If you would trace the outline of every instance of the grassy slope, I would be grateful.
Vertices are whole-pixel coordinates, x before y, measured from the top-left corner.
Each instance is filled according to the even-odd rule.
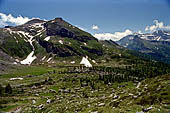
[[[135,113],[142,110],[143,107],[146,108],[153,106],[153,109],[149,112],[154,113],[162,113],[170,111],[170,92],[169,88],[170,80],[170,75],[166,75],[160,76],[153,78],[147,79],[142,81],[140,86],[137,90],[137,83],[131,81],[127,82],[120,83],[114,82],[109,85],[105,84],[97,79],[97,73],[82,73],[64,74],[66,73],[61,74],[60,72],[69,69],[67,68],[61,68],[57,67],[53,68],[43,67],[25,67],[21,69],[12,73],[14,74],[2,75],[0,77],[1,83],[4,87],[8,83],[12,84],[13,90],[13,94],[3,95],[0,100],[0,111],[14,111],[18,108],[22,108],[22,112],[26,112],[30,111],[35,112],[43,112],[41,111],[47,112],[51,111],[52,112],[76,112],[74,111],[83,112],[96,112],[94,111],[103,112],[111,112],[118,113],[120,112]],[[87,86],[83,86],[79,83],[81,79],[85,84],[87,79],[95,81],[95,87],[93,90],[89,82]],[[21,80],[11,81],[8,79],[12,77],[23,77],[25,80]],[[43,82],[51,76],[52,81]],[[47,105],[46,101],[51,98],[51,103]],[[63,91],[68,88],[71,91],[68,93]],[[32,100],[36,100],[36,104],[32,104]],[[41,108],[37,107],[43,104],[43,109],[39,109]],[[34,88],[31,86],[37,86]]]

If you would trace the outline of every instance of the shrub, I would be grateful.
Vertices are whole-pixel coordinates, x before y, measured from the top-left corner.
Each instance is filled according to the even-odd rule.
[[[10,84],[8,84],[5,88],[5,93],[11,94],[12,92],[12,88]]]
[[[1,96],[3,92],[3,88],[1,84],[0,85],[0,94]]]

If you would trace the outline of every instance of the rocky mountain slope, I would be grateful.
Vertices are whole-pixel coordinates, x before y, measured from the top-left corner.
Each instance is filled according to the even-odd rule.
[[[12,60],[16,62],[14,63],[29,64],[39,62],[46,62],[55,61],[55,58],[58,57],[80,56],[89,56],[93,58],[103,55],[102,44],[100,44],[96,38],[95,38],[90,34],[68,23],[61,18],[55,18],[54,20],[46,21],[41,20],[37,19],[34,19],[30,21],[25,24],[19,26],[13,27],[8,26],[0,29],[0,51],[10,56]],[[1,55],[0,55],[1,58],[3,56]]]
[[[170,63],[170,51],[169,53],[170,47],[170,31],[167,31],[159,30],[154,32],[149,34],[150,33],[144,34],[137,34],[129,35],[123,38],[117,42],[118,44],[127,48],[133,50],[143,53],[149,57],[153,59],[155,59],[166,63]]]

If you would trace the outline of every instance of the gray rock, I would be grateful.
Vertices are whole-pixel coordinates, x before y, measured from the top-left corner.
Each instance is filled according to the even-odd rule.
[[[39,94],[35,94],[35,96],[39,96]]]
[[[100,107],[101,106],[105,106],[105,103],[101,103],[97,105]]]
[[[47,102],[47,104],[50,104],[51,103],[51,99],[48,99]]]
[[[142,110],[143,112],[147,112],[151,110],[152,109],[154,108],[152,107],[150,107],[145,109],[143,108]]]
[[[40,110],[44,108],[44,105],[42,104],[38,106],[39,111]]]
[[[67,89],[63,90],[63,93],[70,93],[72,91],[70,89]]]
[[[58,93],[54,90],[52,89],[48,90],[52,93]]]
[[[119,97],[120,96],[116,95],[112,98],[116,99],[119,98]]]
[[[36,101],[34,100],[32,100],[32,104],[36,104]]]

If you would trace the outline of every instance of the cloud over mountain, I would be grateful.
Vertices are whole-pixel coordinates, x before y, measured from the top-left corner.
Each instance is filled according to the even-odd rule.
[[[151,31],[151,32],[155,31],[159,29],[170,30],[170,26],[168,25],[164,25],[164,23],[162,22],[157,21],[159,20],[155,20],[153,21],[154,25],[146,26],[145,31]]]
[[[127,29],[123,32],[119,32],[111,33],[98,33],[94,34],[94,38],[95,37],[100,40],[110,40],[117,41],[124,37],[128,35],[133,34],[133,32],[131,30]]]
[[[0,13],[0,27],[3,27],[10,24],[16,25],[20,25],[25,23],[31,20],[32,19],[34,18],[29,19],[31,18],[21,16],[21,15],[17,17],[15,17],[11,14],[7,15],[3,13]]]

